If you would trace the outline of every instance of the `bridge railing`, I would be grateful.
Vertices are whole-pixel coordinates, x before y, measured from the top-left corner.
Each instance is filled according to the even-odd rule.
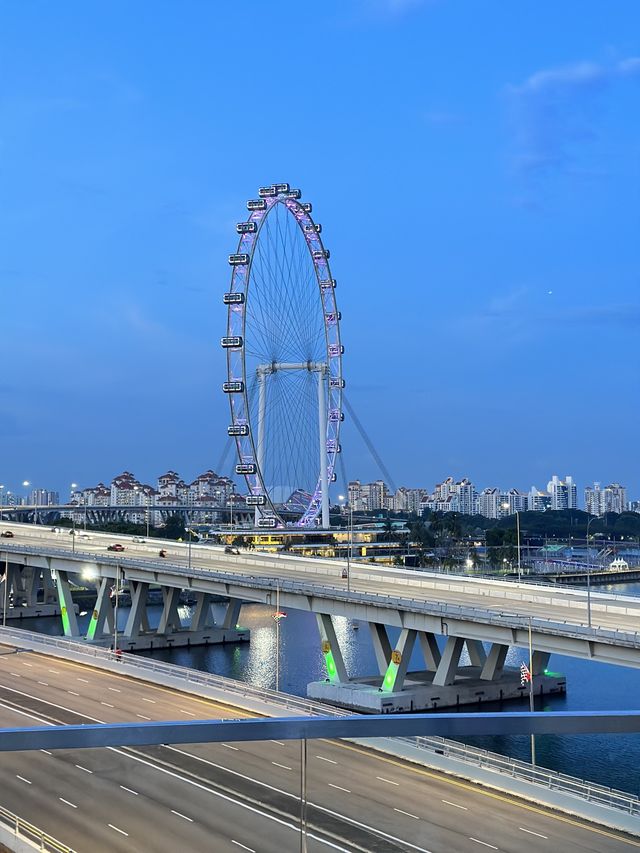
[[[139,670],[160,674],[183,682],[187,685],[199,685],[220,690],[230,695],[270,704],[311,716],[353,716],[352,712],[305,698],[257,687],[222,676],[129,654],[119,656],[107,649],[28,631],[0,627],[0,639],[5,638],[24,645],[26,641],[67,651],[71,650],[80,655],[112,662],[117,661],[123,669]],[[594,783],[449,739],[435,736],[419,737],[391,738],[390,742],[401,742],[423,751],[459,761],[467,765],[481,768],[557,791],[573,795],[589,802],[606,806],[640,817],[640,798],[632,794]]]
[[[44,851],[50,851],[50,853],[74,853],[73,849],[63,844],[56,839],[29,822],[23,819],[14,813],[0,805],[0,824],[6,827],[18,838],[24,839],[31,843],[37,849]]]

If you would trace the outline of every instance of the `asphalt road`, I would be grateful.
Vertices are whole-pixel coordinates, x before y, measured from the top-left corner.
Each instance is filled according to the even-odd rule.
[[[250,851],[265,853],[300,850],[300,746],[298,742],[272,742],[223,744],[0,754],[0,803],[79,851],[186,851]],[[432,853],[481,853],[487,851],[573,853],[579,851],[603,853],[640,849],[640,841],[413,765],[342,742],[310,741],[308,745],[308,851],[428,851]],[[232,707],[76,664],[0,646],[0,726],[64,723],[226,718],[245,715]]]

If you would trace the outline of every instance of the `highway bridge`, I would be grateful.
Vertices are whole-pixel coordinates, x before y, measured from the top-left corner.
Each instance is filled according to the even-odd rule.
[[[3,806],[80,853],[96,850],[172,853],[176,850],[214,850],[218,853],[279,853],[301,849],[299,816],[301,803],[300,744],[291,740],[146,747],[3,753],[0,762]],[[512,783],[497,778],[491,789],[349,741],[309,741],[306,770],[307,851],[404,851],[408,853],[479,853],[484,849],[521,853],[548,850],[623,853],[640,848],[638,837],[540,805],[551,794],[547,785],[532,786],[531,796],[518,798],[497,789]],[[232,692],[216,700],[181,691],[142,671],[136,679],[134,661],[82,664],[72,645],[43,654],[32,639],[11,641],[4,632],[0,637],[0,726],[232,719],[252,715],[251,699],[239,700]],[[575,796],[573,812],[590,809]]]
[[[133,603],[118,645],[131,649],[164,644],[233,641],[242,601],[253,601],[316,613],[328,679],[310,686],[310,695],[354,708],[381,712],[440,707],[523,695],[519,675],[503,666],[509,646],[528,647],[536,691],[564,690],[564,678],[546,672],[550,653],[559,653],[634,667],[640,667],[640,599],[632,597],[394,568],[353,562],[346,578],[346,562],[252,552],[226,553],[224,548],[160,540],[138,541],[126,537],[92,533],[74,537],[32,525],[7,525],[14,537],[0,540],[0,563],[8,566],[8,588],[17,599],[41,585],[46,590],[56,589],[67,637],[79,636],[68,579],[78,575],[91,576],[98,585],[98,597],[86,639],[101,643],[113,638],[114,624],[111,590],[127,583]],[[369,625],[379,671],[366,679],[350,679],[331,618],[337,615],[361,620]],[[158,585],[164,593],[164,608],[158,627],[151,630],[146,613],[146,596],[150,585]],[[187,588],[196,598],[191,624],[184,626],[177,613],[177,595]],[[210,625],[211,597],[223,595],[230,601],[223,625]],[[425,668],[413,673],[407,668],[414,647],[420,648]],[[399,637],[391,644],[389,626],[399,629]],[[118,553],[107,550],[117,543],[125,549]]]

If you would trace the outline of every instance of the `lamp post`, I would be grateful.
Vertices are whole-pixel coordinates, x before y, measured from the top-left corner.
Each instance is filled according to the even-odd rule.
[[[588,627],[592,628],[591,609],[591,601],[590,578],[591,571],[589,541],[589,531],[591,523],[596,520],[596,516],[591,515],[587,523],[586,532],[587,563],[587,605]]]
[[[3,510],[4,496],[4,492],[5,486],[2,484],[0,484],[0,523],[3,519]]]
[[[534,713],[534,696],[533,673],[533,659],[532,636],[532,616],[529,614],[529,628],[528,632],[529,650],[529,671],[530,675],[529,680],[529,696],[530,712]],[[532,732],[531,737],[531,763],[535,768],[536,762],[535,736]]]
[[[25,495],[24,499],[25,505],[26,506],[28,502],[28,494],[27,490],[30,485],[31,485],[30,481],[24,480],[22,483],[22,485],[25,490]],[[35,522],[35,511],[34,513],[34,524]]]
[[[517,562],[518,582],[521,582],[521,557],[520,534],[520,527],[519,510],[515,510],[516,522],[517,548]],[[510,510],[510,504],[504,501],[501,506],[505,510]]]
[[[350,566],[352,557],[353,541],[353,509],[352,502],[349,502],[349,536],[347,554],[347,566],[346,570],[347,590],[348,594],[350,591]],[[344,495],[339,495],[338,497],[341,502],[341,508],[344,510],[346,506]]]

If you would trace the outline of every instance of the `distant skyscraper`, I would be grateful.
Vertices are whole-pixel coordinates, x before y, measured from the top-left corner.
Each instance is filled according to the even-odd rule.
[[[600,483],[595,482],[592,487],[585,488],[585,508],[587,512],[593,515],[600,516],[610,512],[621,513],[627,509],[627,491],[625,487],[617,483],[612,483],[601,489]]]
[[[546,487],[551,499],[550,509],[555,510],[560,510],[573,509],[577,508],[577,488],[571,476],[567,475],[565,481],[561,481],[558,476],[554,474]]]

